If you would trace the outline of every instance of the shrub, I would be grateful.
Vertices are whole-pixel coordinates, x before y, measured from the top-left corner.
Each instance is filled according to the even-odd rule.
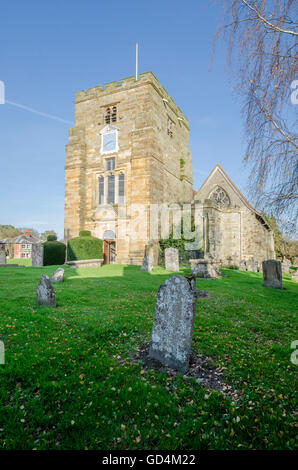
[[[57,236],[55,235],[48,235],[47,237],[47,241],[51,241],[49,242],[56,241],[57,240]]]
[[[67,261],[79,260],[96,259],[101,259],[103,255],[102,247],[103,241],[95,237],[91,236],[89,231],[81,231],[79,237],[73,238],[68,241],[67,250]]]
[[[64,264],[65,262],[65,258],[66,246],[64,243],[56,241],[57,240],[50,241],[52,240],[48,240],[48,241],[43,243],[44,249],[44,266],[53,265]],[[50,235],[48,238],[53,236],[54,235]]]
[[[89,237],[91,236],[91,232],[87,230],[83,230],[79,232],[79,237],[84,237],[89,236]]]

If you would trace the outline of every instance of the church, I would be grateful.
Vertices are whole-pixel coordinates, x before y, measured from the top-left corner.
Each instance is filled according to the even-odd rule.
[[[80,230],[90,230],[93,235],[103,240],[105,263],[141,264],[147,246],[152,242],[150,228],[150,208],[155,205],[168,204],[200,204],[202,212],[203,251],[223,264],[236,264],[253,259],[260,263],[263,259],[275,258],[273,232],[261,215],[250,204],[219,165],[215,167],[197,192],[193,190],[193,171],[189,141],[189,121],[152,72],[140,74],[138,81],[134,76],[100,86],[77,92],[75,100],[75,125],[69,131],[69,139],[66,148],[65,175],[65,240],[78,236]]]

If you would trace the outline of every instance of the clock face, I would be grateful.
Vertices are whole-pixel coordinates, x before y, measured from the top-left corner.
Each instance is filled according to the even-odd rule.
[[[116,151],[116,143],[117,145],[116,136],[116,132],[111,132],[113,133],[103,134],[102,137],[103,140],[102,144],[102,148],[103,152],[111,152]]]

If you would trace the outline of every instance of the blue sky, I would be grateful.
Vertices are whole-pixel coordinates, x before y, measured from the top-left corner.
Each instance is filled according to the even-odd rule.
[[[139,42],[139,72],[152,71],[190,120],[190,140],[194,169],[194,188],[197,189],[217,162],[221,164],[238,187],[246,194],[248,172],[242,164],[245,147],[240,105],[228,79],[223,49],[219,48],[213,65],[210,70],[212,42],[218,19],[218,3],[205,0],[153,0],[149,2],[132,0],[107,2],[99,0],[70,0],[45,2],[27,0],[6,2],[1,4],[0,53],[0,80],[5,83],[6,104],[0,104],[1,211],[0,224],[35,227],[40,231],[53,228],[62,236],[64,211],[64,162],[69,124],[63,120],[73,122],[74,116],[73,100],[76,91],[133,75],[135,71],[135,42]],[[58,121],[26,110],[9,103],[16,103],[62,119]]]

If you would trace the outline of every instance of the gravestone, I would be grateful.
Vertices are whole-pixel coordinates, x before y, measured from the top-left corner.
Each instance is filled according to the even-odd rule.
[[[217,262],[212,260],[209,258],[207,259],[191,259],[189,260],[191,267],[191,271],[194,276],[198,278],[208,279],[212,279],[221,277],[222,275],[219,269],[218,264]]]
[[[255,258],[251,258],[248,262],[247,260],[247,270],[253,272],[258,272],[258,262],[253,259]]]
[[[183,373],[188,370],[189,360],[193,329],[196,301],[196,292],[191,283],[183,276],[176,275],[167,279],[158,289],[152,333],[152,340],[149,352],[149,356],[172,368],[176,369]]]
[[[267,260],[262,262],[263,273],[264,285],[265,287],[276,288],[282,289],[282,277],[281,262],[276,260]]]
[[[287,274],[291,273],[290,272],[291,261],[287,259],[284,259],[282,262],[282,273]]]
[[[32,244],[32,267],[38,267],[43,266],[43,258],[44,246],[41,244]]]
[[[242,271],[246,271],[247,269],[246,261],[245,260],[241,260],[239,266],[239,270]]]
[[[6,264],[6,255],[4,250],[0,249],[0,264]]]
[[[63,280],[64,273],[64,269],[60,267],[51,275],[50,280],[52,282],[62,282]]]
[[[179,251],[177,248],[171,247],[170,248],[166,248],[164,252],[165,254],[165,266],[166,270],[171,271],[179,271]]]
[[[145,256],[142,261],[142,263],[141,270],[144,271],[148,271],[148,260],[147,256]]]
[[[298,282],[298,269],[296,270],[292,273],[291,279],[296,282]]]
[[[54,290],[47,275],[41,275],[39,284],[37,288],[37,304],[47,306],[56,307],[56,300]]]

